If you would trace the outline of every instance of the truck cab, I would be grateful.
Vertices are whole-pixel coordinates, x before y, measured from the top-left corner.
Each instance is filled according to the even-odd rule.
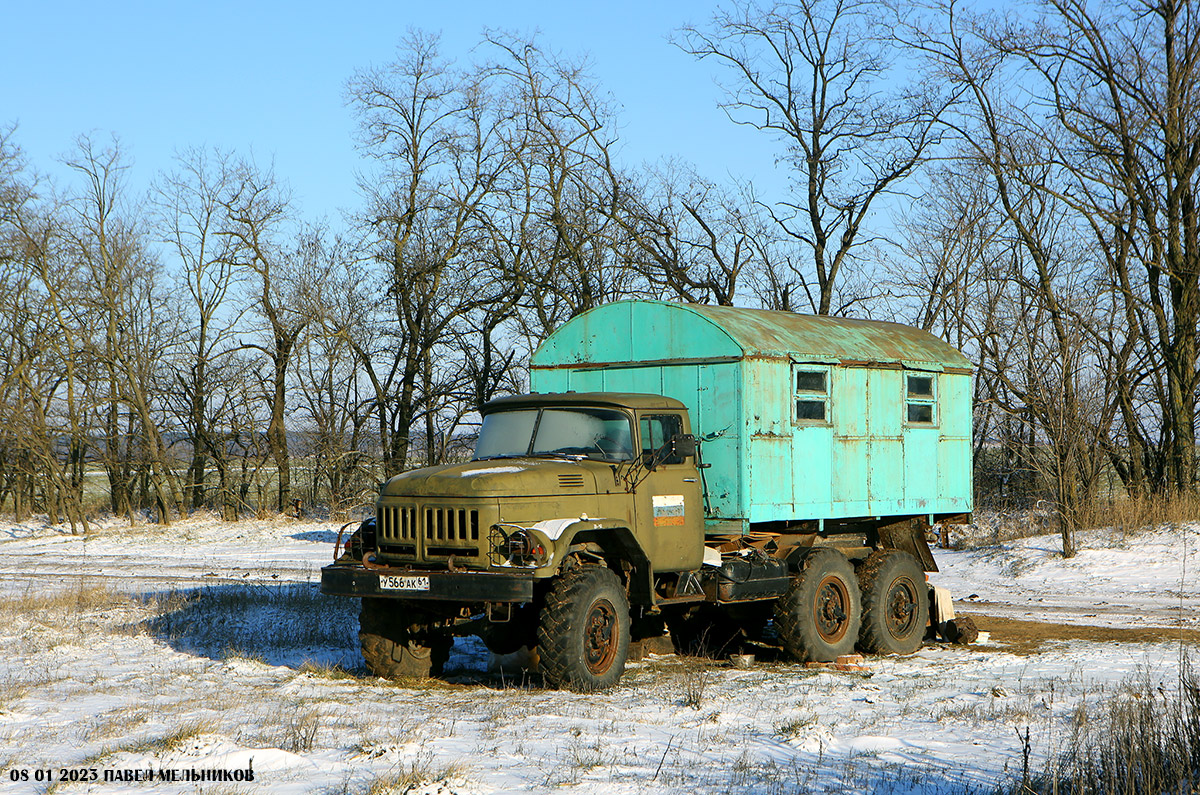
[[[598,537],[600,528],[622,529],[644,554],[654,572],[691,570],[700,567],[703,551],[704,513],[699,474],[692,455],[680,455],[676,442],[690,438],[689,414],[679,401],[650,395],[574,393],[559,395],[525,395],[494,400],[483,408],[481,428],[473,457],[465,463],[419,469],[393,477],[382,486],[376,508],[376,562],[393,567],[443,568],[452,560],[455,568],[498,573],[528,568],[534,578],[551,576],[577,533]],[[527,539],[545,551],[537,557],[521,554],[514,537]]]
[[[397,475],[382,485],[373,517],[342,543],[339,561],[321,572],[324,593],[363,597],[364,656],[375,671],[406,676],[435,670],[449,636],[434,629],[477,620],[510,625],[509,636],[537,644],[529,606],[543,603],[556,581],[576,570],[621,594],[620,605],[601,612],[609,643],[615,630],[629,644],[629,606],[653,611],[658,600],[654,582],[700,569],[704,558],[704,501],[687,408],[678,400],[652,395],[621,393],[569,393],[505,397],[484,405],[476,450],[468,462],[419,469]],[[589,674],[584,681],[566,680],[587,687],[595,677]],[[416,620],[397,623],[400,614]]]

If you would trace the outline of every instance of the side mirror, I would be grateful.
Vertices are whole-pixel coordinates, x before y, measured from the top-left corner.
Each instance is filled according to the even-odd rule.
[[[697,449],[697,443],[695,438],[691,433],[673,437],[672,444],[675,455],[681,458],[695,457]]]

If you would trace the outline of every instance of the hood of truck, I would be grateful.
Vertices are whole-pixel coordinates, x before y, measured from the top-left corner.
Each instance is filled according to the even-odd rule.
[[[595,461],[572,461],[549,458],[522,457],[485,460],[423,468],[399,474],[386,482],[380,494],[385,497],[399,496],[473,497],[478,496],[557,496],[565,494],[596,494],[596,472],[602,472],[611,478],[612,464]]]

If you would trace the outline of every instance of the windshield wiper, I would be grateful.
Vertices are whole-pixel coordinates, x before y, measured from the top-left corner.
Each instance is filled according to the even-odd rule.
[[[544,452],[495,455],[482,458],[474,458],[473,461],[501,460],[523,458],[551,457],[574,461],[584,460],[590,458],[588,454],[573,453],[569,453],[557,451],[548,451]]]

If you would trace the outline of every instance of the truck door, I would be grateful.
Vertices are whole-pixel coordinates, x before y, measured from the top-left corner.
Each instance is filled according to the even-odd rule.
[[[703,559],[704,515],[699,474],[693,459],[671,454],[636,486],[635,502],[639,535],[656,571],[681,571],[699,569]],[[670,440],[685,433],[684,417],[680,412],[642,413],[639,418],[639,435],[640,453],[645,461]]]

